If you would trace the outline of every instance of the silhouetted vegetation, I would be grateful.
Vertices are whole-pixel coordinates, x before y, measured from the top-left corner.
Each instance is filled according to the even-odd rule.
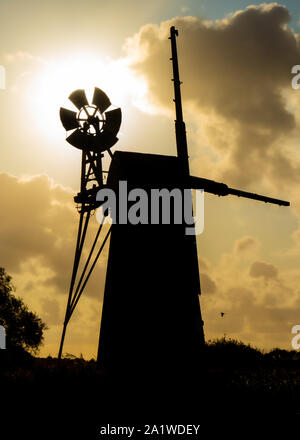
[[[206,385],[210,384],[215,391],[217,387],[223,390],[256,392],[271,395],[278,393],[293,392],[294,397],[300,398],[300,352],[283,350],[277,348],[267,353],[237,340],[221,338],[206,343],[203,366],[199,375],[206,378]],[[65,383],[72,382],[75,378],[79,387],[82,382],[88,381],[92,387],[93,380],[100,384],[105,375],[94,359],[86,360],[82,357],[77,357],[71,354],[67,354],[60,360],[51,357],[43,358],[33,358],[28,368],[21,368],[17,365],[13,368],[9,367],[4,374],[8,381],[17,382],[40,382],[45,384],[63,380]],[[120,367],[120,376],[123,371]]]
[[[11,361],[13,357],[17,361],[30,359],[30,354],[37,354],[39,348],[43,341],[43,333],[47,326],[36,314],[30,311],[21,298],[14,296],[15,288],[12,282],[12,278],[7,273],[4,268],[0,268],[0,325],[4,326],[6,331],[6,342],[7,350],[1,352],[2,358],[4,354]]]
[[[249,366],[262,361],[263,357],[263,353],[258,349],[253,347],[249,344],[247,345],[240,341],[232,339],[228,339],[224,338],[218,339],[212,341],[208,341],[206,345],[206,361],[208,365],[221,367],[221,368],[233,366],[237,367],[244,366]]]
[[[203,427],[208,426],[209,432],[224,426],[215,423],[216,418],[236,426],[243,420],[247,429],[254,426],[256,420],[262,420],[264,424],[268,420],[284,420],[284,416],[291,418],[300,412],[300,352],[283,350],[277,348],[267,353],[237,340],[223,338],[207,342],[205,349],[203,364],[196,377],[185,373],[169,379],[165,376],[152,378],[149,371],[137,377],[125,376],[120,365],[120,370],[112,375],[107,374],[99,367],[94,359],[88,360],[68,354],[62,359],[32,357],[32,362],[21,366],[16,364],[0,370],[0,389],[7,388],[14,402],[19,399],[32,397],[34,401],[28,409],[43,416],[47,407],[49,417],[56,421],[62,418],[66,430],[72,429],[77,432],[81,422],[85,438],[96,438],[96,428],[110,422],[127,424],[148,423],[191,423],[202,423]],[[79,417],[69,425],[64,417],[67,408]],[[91,430],[91,434],[86,434],[86,429]],[[25,411],[22,405],[21,412]]]

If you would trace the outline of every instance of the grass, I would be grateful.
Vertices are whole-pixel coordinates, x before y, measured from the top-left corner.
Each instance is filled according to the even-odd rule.
[[[0,387],[9,389],[14,403],[16,398],[22,400],[22,396],[34,396],[34,401],[41,404],[35,411],[43,410],[53,402],[58,415],[63,414],[66,407],[72,407],[75,412],[80,408],[80,420],[90,419],[90,426],[99,425],[100,421],[115,420],[135,421],[141,420],[165,423],[167,419],[174,423],[203,421],[222,417],[226,422],[233,418],[240,420],[244,416],[251,417],[252,422],[263,415],[265,421],[269,415],[273,421],[286,416],[291,420],[300,414],[300,352],[283,350],[276,348],[267,353],[237,340],[224,338],[207,342],[203,355],[203,361],[195,378],[186,372],[175,376],[168,383],[165,378],[151,378],[151,372],[143,373],[137,378],[123,376],[121,366],[117,376],[111,377],[98,367],[94,359],[88,360],[68,354],[64,359],[28,357],[0,364]]]

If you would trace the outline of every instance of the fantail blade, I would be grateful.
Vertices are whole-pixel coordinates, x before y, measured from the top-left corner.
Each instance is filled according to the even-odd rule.
[[[74,129],[79,127],[79,123],[76,118],[76,112],[64,108],[60,108],[60,117],[63,127],[67,130],[69,130]]]
[[[83,89],[79,89],[77,90],[76,90],[70,94],[69,98],[74,105],[80,110],[83,106],[88,105],[88,103],[85,92]]]
[[[119,131],[121,123],[122,117],[121,109],[117,107],[117,109],[112,110],[105,113],[106,120],[105,121],[104,131],[107,131],[115,135]]]
[[[111,105],[111,104],[110,100],[106,94],[100,89],[96,87],[95,86],[93,95],[92,104],[93,104],[99,108],[101,114],[102,113]]]

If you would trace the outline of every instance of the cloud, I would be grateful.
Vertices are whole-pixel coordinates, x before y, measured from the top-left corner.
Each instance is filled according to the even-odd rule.
[[[56,287],[58,292],[65,294],[70,279],[66,274],[70,273],[75,246],[75,241],[78,219],[78,215],[73,205],[73,195],[71,190],[55,184],[45,175],[24,179],[20,179],[4,173],[0,173],[0,186],[6,190],[0,193],[1,213],[1,221],[0,240],[1,244],[0,259],[8,270],[16,273],[22,271],[22,264],[34,259],[35,263],[38,259],[40,265],[47,268],[48,272],[43,281],[45,285],[52,285]],[[90,221],[91,237],[98,226],[96,221]],[[91,293],[96,295],[97,285],[92,285]],[[31,268],[34,272],[34,264]]]
[[[257,248],[258,244],[258,241],[253,237],[247,236],[239,239],[235,242],[235,246],[234,249],[237,254],[243,253],[254,249]]]
[[[199,257],[198,259],[199,263],[200,271],[205,271],[209,270],[210,264],[208,260],[202,257]]]
[[[50,329],[46,331],[45,346],[41,352],[47,354],[51,351],[53,355],[57,350],[65,310],[74,254],[76,233],[79,215],[74,208],[73,197],[73,192],[69,189],[55,183],[45,175],[20,178],[4,173],[0,173],[0,185],[2,189],[0,196],[1,211],[0,216],[1,221],[0,236],[0,266],[5,267],[8,273],[12,275],[16,288],[16,295],[22,297],[31,310],[35,311],[47,324]],[[68,350],[77,353],[77,345],[84,335],[84,345],[80,348],[89,357],[95,350],[97,343],[94,339],[99,330],[106,266],[108,247],[106,246],[89,281],[71,321],[74,330],[69,332],[72,336]],[[83,263],[85,261],[90,244],[99,225],[93,216],[90,221],[90,231],[87,235],[87,247],[83,253]]]
[[[42,302],[43,306],[44,318],[49,325],[60,325],[63,321],[63,316],[60,309],[59,303],[57,300],[48,298],[43,298]]]
[[[210,277],[207,273],[202,273],[200,277],[201,281],[201,292],[205,294],[213,294],[216,292],[217,288],[216,284]]]
[[[300,61],[299,38],[287,25],[290,19],[290,14],[287,8],[276,3],[248,7],[214,22],[195,17],[179,17],[163,22],[159,25],[150,24],[143,26],[137,34],[127,41],[126,49],[134,70],[148,80],[148,101],[160,112],[173,112],[171,84],[169,80],[171,75],[170,52],[168,41],[169,27],[174,24],[179,31],[178,49],[180,58],[181,78],[184,82],[182,89],[185,107],[193,112],[193,117],[201,135],[197,137],[199,143],[192,148],[193,156],[206,155],[198,149],[206,143],[215,154],[214,167],[215,174],[225,179],[229,184],[247,187],[253,183],[266,182],[281,188],[300,181],[299,157],[296,156],[291,144],[300,133],[298,115],[300,107],[299,97],[291,87],[291,67]],[[291,98],[297,110],[291,107]]]
[[[184,13],[188,11],[189,9],[189,7],[187,6],[182,6],[181,8],[181,12]]]
[[[26,61],[39,63],[44,64],[45,62],[46,61],[42,58],[31,54],[32,53],[21,51],[16,51],[18,52],[4,54],[4,59],[7,64],[15,63],[20,62],[24,63]]]
[[[278,269],[273,265],[268,263],[256,261],[251,266],[249,273],[251,277],[256,278],[262,277],[266,280],[268,279],[277,278],[278,273]]]
[[[0,232],[1,248],[0,257],[7,269],[16,272],[20,271],[20,265],[30,258],[37,257],[48,263],[52,261],[51,267],[55,269],[60,265],[64,266],[64,259],[66,251],[68,252],[75,227],[75,217],[70,205],[66,201],[66,192],[71,202],[73,194],[66,189],[62,190],[59,186],[53,184],[47,176],[38,176],[27,179],[20,179],[4,173],[0,173],[0,186],[6,190],[0,193],[1,211],[1,228]],[[65,240],[64,245],[59,241],[63,236]],[[56,263],[54,258],[55,253]]]
[[[213,264],[206,257],[205,277],[201,270],[201,281],[202,293],[200,299],[206,339],[219,338],[225,334],[229,337],[235,338],[267,350],[276,347],[291,349],[291,327],[299,322],[299,307],[300,301],[299,278],[299,270],[279,268],[274,264],[263,261],[261,253],[265,251],[255,237],[245,236],[237,239],[234,243],[230,252],[224,253],[220,259]],[[214,282],[216,289],[212,295],[210,289],[210,281]],[[220,317],[220,312],[225,312],[224,318]]]
[[[20,51],[10,53],[5,53],[3,57],[5,67],[7,71],[8,88],[15,93],[19,93],[24,90],[24,86],[28,87],[33,75],[36,70],[47,66],[47,60],[39,56],[34,55],[28,52]]]

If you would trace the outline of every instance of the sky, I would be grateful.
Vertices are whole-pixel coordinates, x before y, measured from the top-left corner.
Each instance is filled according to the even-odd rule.
[[[205,230],[197,239],[201,285],[201,306],[207,340],[227,336],[267,350],[277,347],[291,349],[292,327],[300,323],[300,227],[300,91],[291,87],[291,67],[300,63],[300,6],[298,1],[264,2],[207,0],[99,1],[58,1],[0,0],[0,64],[6,71],[6,88],[0,90],[0,203],[0,263],[13,277],[17,293],[48,325],[40,355],[57,355],[70,278],[78,216],[72,197],[79,190],[80,168],[80,152],[65,142],[66,134],[59,120],[59,107],[70,107],[67,98],[74,89],[85,88],[90,93],[94,86],[100,87],[122,111],[122,124],[114,150],[135,151],[176,155],[172,75],[170,59],[169,27],[174,24],[179,31],[178,49],[182,87],[183,106],[192,174],[224,182],[233,187],[291,201],[291,207],[285,208],[230,196],[222,198],[205,194]],[[96,356],[104,288],[107,252],[107,246],[69,325],[64,351],[89,358]],[[95,231],[98,222],[92,217],[91,234]],[[109,157],[104,157],[105,166],[109,167]]]

